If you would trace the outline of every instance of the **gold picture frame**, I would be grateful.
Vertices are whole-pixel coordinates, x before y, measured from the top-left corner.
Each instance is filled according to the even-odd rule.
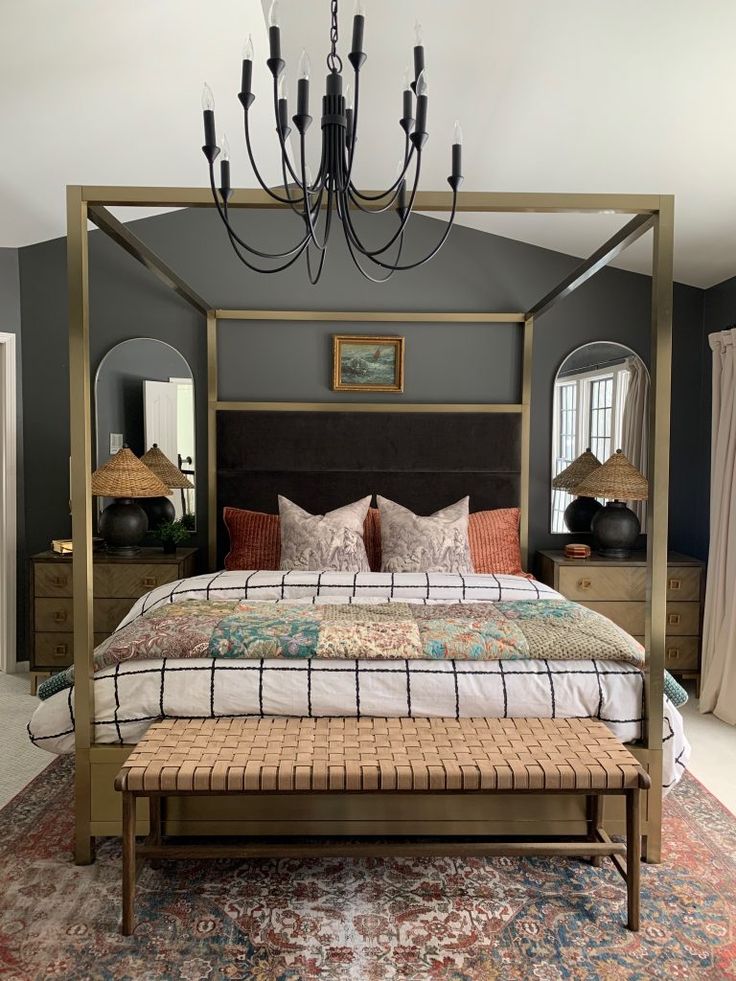
[[[404,392],[404,337],[392,335],[353,335],[333,335],[333,362],[332,391],[369,392]]]

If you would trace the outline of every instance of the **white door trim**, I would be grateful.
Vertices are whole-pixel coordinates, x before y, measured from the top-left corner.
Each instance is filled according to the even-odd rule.
[[[0,479],[3,485],[0,489],[0,670],[12,674],[16,669],[16,604],[17,546],[16,503],[17,468],[16,439],[17,429],[16,406],[16,339],[14,334],[0,332]]]

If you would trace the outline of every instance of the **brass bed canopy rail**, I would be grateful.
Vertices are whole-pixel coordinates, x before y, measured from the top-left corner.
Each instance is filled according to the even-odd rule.
[[[208,469],[211,475],[216,467],[216,412],[236,408],[374,411],[513,411],[521,413],[521,540],[525,561],[528,556],[528,527],[533,338],[534,323],[649,230],[653,232],[650,350],[651,379],[649,473],[651,506],[647,517],[646,674],[647,763],[653,786],[648,795],[644,853],[649,861],[660,861],[664,658],[665,646],[673,274],[674,198],[668,195],[545,193],[464,191],[457,194],[457,212],[622,214],[634,216],[630,221],[527,312],[413,313],[223,310],[202,297],[129,229],[110,213],[107,207],[214,207],[209,188],[82,186],[67,186],[68,301],[70,358],[73,558],[76,776],[75,781],[76,828],[75,855],[79,865],[94,861],[94,840],[92,828],[93,758],[98,753],[100,768],[108,767],[112,747],[94,746],[92,667],[93,636],[92,503],[90,488],[92,465],[88,220],[96,225],[204,316],[208,356]],[[511,405],[425,405],[406,403],[235,403],[218,400],[216,351],[218,320],[319,320],[484,324],[515,323],[522,325],[521,401]],[[261,190],[239,189],[233,192],[228,207],[249,209],[284,208]],[[451,192],[416,192],[416,211],[446,213],[453,207]],[[209,519],[210,557],[214,554],[213,524],[217,518],[211,505]],[[214,487],[210,477],[210,506]]]

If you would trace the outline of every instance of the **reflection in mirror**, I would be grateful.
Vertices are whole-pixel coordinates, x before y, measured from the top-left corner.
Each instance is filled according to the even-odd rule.
[[[579,466],[582,480],[590,452],[603,464],[618,448],[622,450],[631,463],[646,475],[648,447],[649,371],[639,356],[628,347],[614,342],[592,342],[577,348],[564,359],[556,375],[553,395],[551,476],[553,480],[586,453]],[[574,488],[562,477],[562,487],[551,487],[551,533],[579,532],[582,528],[574,520],[575,506],[568,526],[564,512],[575,499]],[[631,505],[645,528],[646,501]]]
[[[181,477],[178,481],[172,477],[166,481],[173,494],[159,502],[162,509],[149,516],[149,530],[166,520],[186,518],[193,528],[195,508],[195,474],[196,468],[194,390],[192,372],[185,358],[169,344],[150,338],[134,338],[117,344],[100,361],[95,380],[95,408],[97,467],[101,465],[123,445],[127,445],[138,458],[150,452],[155,444],[154,463],[163,455]],[[151,502],[140,501],[147,511]]]

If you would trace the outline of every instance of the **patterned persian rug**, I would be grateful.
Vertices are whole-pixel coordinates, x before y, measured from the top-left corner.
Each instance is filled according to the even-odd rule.
[[[16,981],[36,979],[147,979],[291,981],[390,981],[395,978],[470,981],[549,979],[736,979],[736,819],[688,775],[665,802],[666,863],[643,868],[642,932],[635,936],[624,929],[624,885],[609,862],[601,870],[577,860],[533,859],[366,859],[223,861],[215,863],[168,863],[158,870],[143,869],[139,886],[137,931],[131,939],[119,935],[120,851],[117,841],[104,840],[94,867],[75,868],[70,849],[73,833],[71,760],[63,758],[55,762],[0,813],[0,979]]]

